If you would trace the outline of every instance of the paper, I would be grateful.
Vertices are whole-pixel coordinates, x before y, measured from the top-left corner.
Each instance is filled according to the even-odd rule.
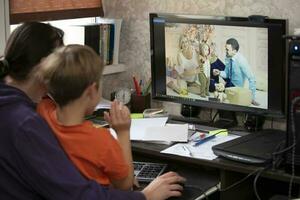
[[[107,100],[108,99],[101,98],[101,100],[97,105],[95,108],[95,110],[102,109],[110,109],[111,107],[111,101]]]
[[[181,142],[187,142],[188,138],[188,124],[172,124],[171,126],[155,127],[148,127],[145,132],[145,134],[143,140],[150,141],[159,141],[174,142],[172,141]]]
[[[184,143],[179,143],[172,146],[162,151],[161,152],[161,153],[178,155],[186,157],[190,157],[200,159],[212,160],[218,157],[213,153],[212,148],[212,146],[229,141],[237,138],[241,136],[234,135],[230,135],[226,136],[222,135],[217,135],[215,138],[202,144],[198,146],[193,146],[194,142]]]
[[[169,118],[165,117],[163,118],[150,118],[136,119],[132,119],[131,123],[130,134],[130,139],[133,140],[144,140],[145,134],[146,134],[146,130],[150,127],[164,127],[168,119]]]

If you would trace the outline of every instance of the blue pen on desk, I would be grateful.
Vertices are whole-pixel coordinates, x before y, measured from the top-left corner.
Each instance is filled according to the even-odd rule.
[[[220,134],[221,133],[227,132],[227,130],[220,130],[220,131],[212,135],[210,135],[206,137],[195,141],[194,147],[195,146],[197,146],[211,140],[216,137],[216,135]]]

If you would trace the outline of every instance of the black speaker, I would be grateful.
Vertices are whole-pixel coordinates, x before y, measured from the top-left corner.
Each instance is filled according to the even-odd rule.
[[[287,148],[289,149],[286,154],[286,169],[289,173],[292,169],[292,165],[294,165],[297,174],[300,174],[300,114],[300,37],[292,36],[287,38],[288,48],[288,53],[287,57],[288,61],[288,78],[287,76],[288,84],[288,90],[287,98],[288,96],[287,105]],[[295,149],[292,149],[293,145],[295,145]]]
[[[201,111],[200,107],[188,105],[182,104],[181,107],[181,115],[185,117],[197,117],[200,113],[200,109]]]

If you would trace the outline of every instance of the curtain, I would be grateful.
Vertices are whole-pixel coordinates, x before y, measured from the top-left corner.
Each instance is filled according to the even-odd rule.
[[[103,16],[103,9],[101,0],[10,0],[10,23],[13,24],[19,23],[27,21],[47,21],[52,20],[67,19],[84,17]]]

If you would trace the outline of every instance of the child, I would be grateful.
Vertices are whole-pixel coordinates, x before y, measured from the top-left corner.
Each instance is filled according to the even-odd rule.
[[[92,113],[95,107],[100,100],[101,96],[101,82],[103,67],[99,57],[92,49],[86,46],[78,45],[69,45],[58,49],[44,60],[41,66],[40,77],[43,79],[51,97],[43,99],[38,106],[38,111],[52,128],[56,136],[67,154],[83,175],[89,179],[93,179],[103,185],[108,185],[112,184],[115,188],[129,190],[133,184],[133,171],[131,149],[129,134],[131,120],[128,108],[115,101],[112,103],[110,113],[105,113],[105,118],[118,135],[118,139],[113,138],[108,129],[94,127],[90,121],[85,120],[85,116]]]

